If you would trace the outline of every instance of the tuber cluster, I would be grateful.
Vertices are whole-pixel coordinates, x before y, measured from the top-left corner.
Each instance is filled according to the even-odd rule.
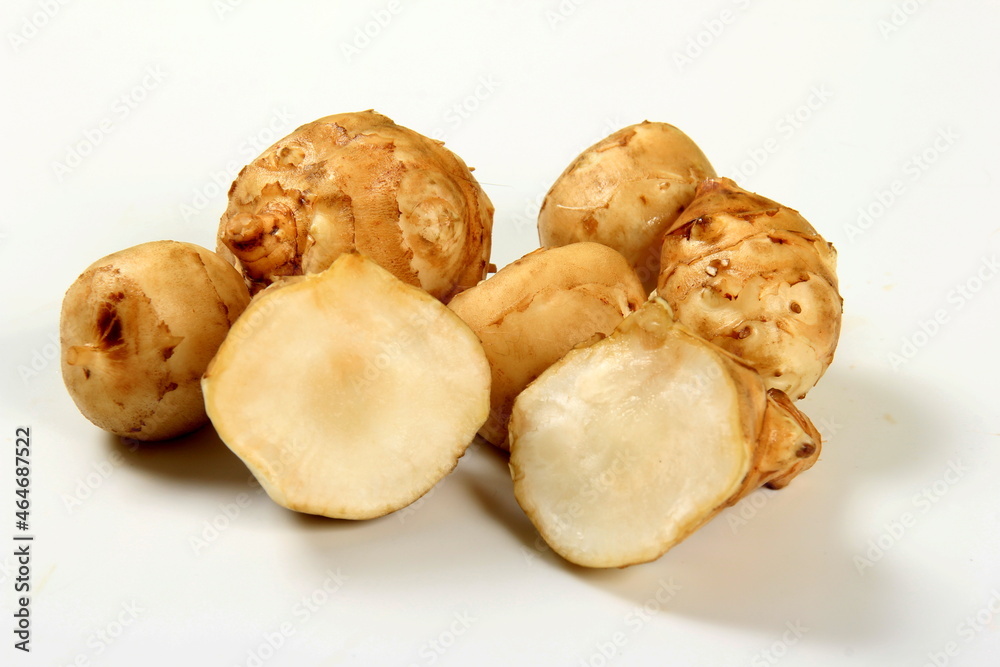
[[[671,124],[645,122],[623,128],[582,152],[555,181],[541,207],[537,224],[541,247],[489,276],[494,207],[463,161],[438,143],[371,110],[323,117],[282,138],[241,171],[233,184],[217,231],[217,252],[172,240],[141,244],[91,264],[64,295],[61,324],[63,380],[84,416],[110,433],[142,440],[169,440],[210,422],[275,502],[291,510],[344,519],[369,519],[397,511],[421,497],[454,468],[476,435],[509,453],[514,497],[555,553],[586,567],[619,567],[654,560],[757,487],[781,488],[817,461],[821,436],[795,404],[819,381],[834,357],[842,313],[834,249],[798,212],[718,177],[705,155],[689,137]]]

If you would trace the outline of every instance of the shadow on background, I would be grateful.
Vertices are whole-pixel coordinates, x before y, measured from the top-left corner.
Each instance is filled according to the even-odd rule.
[[[246,490],[251,473],[242,462],[220,439],[212,425],[208,424],[192,433],[169,441],[146,443],[107,434],[109,454],[119,454],[129,468],[152,476],[165,478],[175,482],[197,485],[216,485],[222,487],[232,487],[241,491]]]
[[[762,491],[756,507],[744,507],[748,499],[727,510],[657,561],[620,570],[592,570],[571,565],[549,550],[514,500],[511,488],[499,486],[496,479],[470,478],[467,483],[480,505],[548,565],[566,571],[637,606],[656,602],[654,595],[669,581],[680,587],[658,615],[660,621],[678,616],[762,632],[762,649],[782,635],[788,622],[802,621],[809,629],[809,639],[845,644],[862,643],[894,633],[894,611],[899,605],[905,582],[894,580],[899,568],[875,566],[860,574],[853,559],[866,551],[847,522],[858,513],[853,504],[863,488],[903,486],[917,491],[929,468],[939,475],[941,463],[937,445],[945,434],[933,430],[933,391],[896,380],[895,376],[832,368],[820,386],[800,405],[824,434],[824,447],[819,463],[781,491]],[[506,475],[506,455],[495,453],[497,476]],[[940,580],[931,573],[915,573],[928,587]]]

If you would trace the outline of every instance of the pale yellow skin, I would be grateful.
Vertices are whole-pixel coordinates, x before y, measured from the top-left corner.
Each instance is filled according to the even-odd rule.
[[[715,176],[715,171],[698,146],[680,130],[670,124],[645,121],[619,130],[581,153],[558,178],[546,196],[539,214],[538,225],[541,244],[546,247],[559,246],[581,241],[594,241],[616,249],[630,262],[649,293],[655,287],[660,265],[660,246],[665,232],[693,198],[696,186],[702,180]]]
[[[699,186],[696,198],[668,232],[662,247],[662,271],[656,293],[670,303],[678,320],[709,340],[748,361],[762,375],[768,387],[779,389],[794,399],[804,398],[832,361],[839,337],[843,304],[837,288],[836,252],[797,211],[742,189],[728,178],[710,179]]]
[[[479,335],[490,363],[492,374],[490,417],[480,431],[482,438],[507,451],[507,424],[515,397],[544,370],[574,347],[611,333],[624,317],[645,302],[645,290],[628,263],[617,251],[597,243],[576,243],[561,247],[537,250],[505,267],[492,277],[455,297],[449,305]]]
[[[779,489],[817,460],[822,440],[813,425],[779,390],[766,390],[760,376],[740,360],[677,323],[663,299],[653,298],[626,319],[608,338],[571,352],[550,367],[517,397],[510,423],[511,469],[516,499],[551,548],[569,561],[586,567],[622,567],[656,559],[723,510],[763,484]]]
[[[421,289],[403,283],[369,259],[355,253],[345,253],[325,272],[289,279],[262,291],[234,326],[204,376],[205,406],[222,441],[243,460],[273,501],[291,510],[343,519],[370,519],[395,511],[415,501],[453,469],[488,416],[490,369],[479,339],[455,313]]]
[[[422,287],[441,301],[485,278],[490,256],[493,206],[464,162],[438,142],[406,128],[373,111],[328,116],[304,125],[276,143],[241,171],[229,192],[229,205],[219,224],[219,248],[244,273],[253,294],[281,277],[322,272],[343,252],[360,251],[406,283]]]
[[[84,416],[101,428],[119,436],[151,441],[173,438],[195,430],[208,422],[199,380],[235,320],[251,300],[241,275],[220,256],[194,244],[157,240],[111,254],[93,263],[70,287],[63,300],[60,324],[62,371],[67,390]]]

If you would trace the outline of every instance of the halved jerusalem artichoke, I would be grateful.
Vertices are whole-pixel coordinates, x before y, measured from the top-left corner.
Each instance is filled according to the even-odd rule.
[[[561,247],[537,250],[508,265],[487,280],[455,297],[448,305],[480,336],[492,370],[490,417],[480,431],[482,438],[507,451],[507,424],[515,396],[545,369],[577,345],[608,334],[629,314],[645,301],[645,292],[635,273],[621,254],[606,246],[595,243],[576,243]]]
[[[219,252],[228,255],[244,273],[253,294],[281,277],[323,272],[342,253],[358,250],[405,282],[420,286],[442,300],[484,278],[489,264],[493,206],[464,162],[441,144],[370,110],[324,117],[302,126],[272,146],[242,170],[230,189],[228,206],[219,226]]]
[[[747,360],[763,377],[767,386],[782,390],[794,399],[803,398],[821,377],[833,359],[840,332],[842,301],[837,289],[836,252],[797,211],[738,187],[731,179],[721,178],[704,181],[698,188],[696,198],[669,230],[662,245],[661,270],[657,293],[671,305],[678,320],[712,342]]]
[[[478,338],[456,314],[419,288],[405,284],[367,258],[353,253],[341,255],[328,270],[279,283],[260,293],[232,329],[203,378],[206,408],[222,440],[244,461],[272,499],[288,509],[338,518],[363,519],[381,516],[412,503],[452,470],[486,419],[489,408],[490,369]]]
[[[581,241],[595,241],[617,249],[631,264],[649,293],[656,285],[660,262],[660,246],[665,232],[694,197],[695,188],[700,181],[716,175],[714,169],[698,146],[680,129],[665,123],[644,121],[621,129],[583,151],[557,179],[545,197],[538,218],[539,237],[543,246],[550,247]]]
[[[240,274],[217,254],[194,244],[171,241],[157,241],[137,245],[97,260],[78,277],[64,296],[60,320],[62,373],[67,389],[82,414],[99,427],[117,435],[145,441],[165,440],[190,432],[208,423],[199,381],[233,323],[251,300]]]
[[[587,567],[620,567],[656,559],[727,506],[764,483],[779,488],[817,459],[821,437],[806,417],[778,390],[767,391],[759,375],[741,361],[674,321],[668,305],[656,296],[622,322],[610,337],[565,355],[516,398],[510,423],[511,465],[516,499],[549,545],[567,560]]]

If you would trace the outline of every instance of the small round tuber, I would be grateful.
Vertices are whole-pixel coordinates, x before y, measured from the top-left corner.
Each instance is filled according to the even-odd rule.
[[[714,169],[697,145],[680,130],[670,124],[646,121],[619,130],[581,153],[558,178],[545,197],[538,218],[539,236],[543,247],[559,246],[578,241],[595,241],[616,249],[632,264],[648,293],[656,286],[660,263],[660,246],[665,232],[694,197],[695,188],[700,181],[715,175]]]
[[[200,383],[201,376],[232,325],[251,299],[239,273],[217,254],[196,245],[168,240],[140,244],[112,254],[93,263],[70,287],[63,300],[60,325],[62,374],[69,393],[84,416],[107,432],[139,440],[161,440],[183,435],[207,423]]]

